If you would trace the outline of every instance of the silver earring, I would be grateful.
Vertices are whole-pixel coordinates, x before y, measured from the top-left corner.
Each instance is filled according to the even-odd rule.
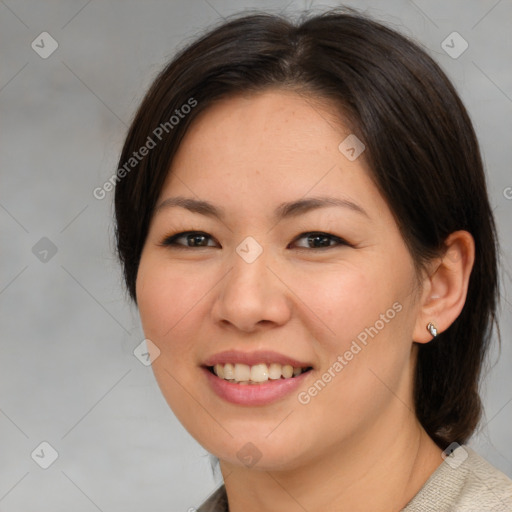
[[[438,334],[437,329],[433,322],[429,322],[426,328],[432,336],[434,339]]]

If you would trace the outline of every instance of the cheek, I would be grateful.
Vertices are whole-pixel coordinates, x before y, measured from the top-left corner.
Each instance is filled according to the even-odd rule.
[[[384,274],[374,275],[367,274],[360,282],[365,284],[360,289],[355,281],[350,300],[344,302],[346,308],[340,312],[335,328],[339,334],[337,343],[330,346],[328,350],[331,356],[329,367],[341,356],[341,370],[335,384],[326,395],[326,402],[335,406],[342,394],[345,406],[350,407],[357,418],[375,419],[379,413],[396,395],[403,396],[403,400],[407,400],[407,382],[410,370],[411,334],[413,327],[410,318],[410,300],[408,288],[411,284],[403,273],[401,283],[396,274],[391,279]]]
[[[343,351],[350,343],[364,328],[378,320],[380,314],[391,308],[396,299],[394,292],[389,283],[372,267],[365,269],[344,265],[331,269],[324,269],[320,272],[304,272],[294,277],[292,288],[303,303],[304,309],[304,317],[309,316],[316,327],[316,339],[322,346],[322,350],[328,349],[328,353]]]
[[[195,409],[188,393],[195,388],[196,371],[190,371],[197,365],[194,356],[194,330],[199,324],[198,316],[207,314],[202,299],[205,295],[208,282],[181,270],[178,265],[172,265],[152,255],[142,258],[137,277],[137,303],[145,337],[158,347],[159,353],[151,365],[157,382],[165,399],[180,421],[189,429],[190,418],[201,416],[201,408]]]
[[[157,344],[166,343],[173,339],[173,335],[186,321],[188,316],[193,316],[201,301],[208,286],[208,281],[187,271],[181,271],[179,265],[170,264],[149,256],[141,259],[137,279],[137,302],[144,331],[147,337],[154,340]]]
[[[139,312],[145,337],[155,344],[159,351],[158,356],[152,363],[152,368],[161,390],[171,409],[179,411],[187,405],[181,386],[189,389],[193,384],[190,377],[190,366],[194,364],[191,326],[201,306],[200,298],[203,294],[194,278],[187,277],[187,273],[177,271],[175,267],[160,261],[155,257],[142,258],[137,278],[137,297]]]
[[[403,266],[393,268],[386,262],[371,261],[369,265],[338,268],[328,272],[302,274],[303,278],[295,280],[294,289],[299,297],[304,298],[304,312],[309,311],[308,316],[311,320],[310,330],[315,329],[314,341],[317,353],[321,355],[322,372],[329,371],[336,376],[328,386],[329,391],[322,392],[325,402],[339,403],[341,393],[346,403],[356,410],[363,408],[362,404],[373,404],[379,389],[386,393],[376,376],[380,377],[393,388],[398,386],[399,377],[408,364],[410,345],[407,332],[412,329],[408,316],[410,285],[413,273],[404,260]]]

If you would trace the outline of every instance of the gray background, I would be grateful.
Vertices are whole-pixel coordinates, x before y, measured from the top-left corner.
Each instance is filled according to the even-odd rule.
[[[219,482],[212,474],[206,452],[187,434],[170,411],[155,382],[151,369],[141,364],[132,352],[143,339],[136,310],[127,302],[112,247],[112,192],[100,202],[91,193],[113,174],[129,120],[149,84],[174,51],[221,17],[251,8],[290,12],[313,6],[314,10],[337,3],[214,0],[176,1],[72,1],[0,0],[0,44],[1,162],[0,219],[2,230],[0,283],[0,313],[2,328],[0,371],[0,504],[1,512],[54,511],[185,511],[201,503]],[[485,419],[471,445],[512,478],[512,421],[510,279],[512,192],[511,160],[512,88],[511,61],[512,1],[346,1],[421,42],[454,82],[476,125],[489,177],[489,191],[501,235],[504,265],[501,322],[503,345],[499,362],[495,350],[489,375],[484,387]],[[453,31],[458,31],[470,46],[455,60],[444,52],[440,43]],[[50,33],[60,46],[51,56],[43,60],[30,45],[44,30]],[[50,455],[30,455],[45,440],[58,452],[58,459],[46,470],[34,462]]]

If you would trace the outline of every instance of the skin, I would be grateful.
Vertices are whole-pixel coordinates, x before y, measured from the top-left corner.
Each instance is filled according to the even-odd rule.
[[[352,163],[337,148],[351,131],[332,119],[333,106],[315,102],[293,92],[275,89],[256,94],[226,99],[203,112],[186,135],[174,159],[158,203],[177,195],[206,200],[226,209],[223,221],[178,207],[156,208],[143,251],[137,279],[137,297],[144,333],[161,351],[152,366],[163,395],[179,420],[195,439],[220,459],[231,512],[274,511],[389,511],[403,508],[442,461],[441,451],[424,431],[413,412],[412,385],[418,344],[433,339],[425,327],[432,320],[441,333],[456,319],[463,307],[474,256],[474,243],[470,234],[461,230],[448,237],[446,256],[433,261],[417,285],[413,261],[388,207],[371,180],[363,154]],[[200,368],[207,357],[230,348],[244,351],[273,350],[309,363],[314,367],[299,390],[273,404],[249,407],[227,403],[211,390]],[[402,308],[306,406],[298,402],[297,393],[308,389],[345,352],[364,329],[375,324],[397,301]],[[367,216],[345,207],[324,207],[276,222],[271,215],[282,202],[323,195],[351,200],[367,212]],[[250,264],[240,257],[235,248],[249,235],[264,248],[260,256]],[[210,235],[196,246],[182,236],[177,247],[161,245],[166,236],[185,231],[199,231]],[[334,238],[318,249],[301,233],[323,232],[345,239],[350,245],[337,244]],[[261,456],[255,465],[247,468],[236,453],[250,441]]]

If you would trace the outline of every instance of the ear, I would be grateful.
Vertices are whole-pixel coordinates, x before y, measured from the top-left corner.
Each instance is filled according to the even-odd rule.
[[[413,336],[414,341],[420,343],[426,343],[434,339],[427,329],[428,322],[432,322],[437,329],[438,334],[443,332],[456,320],[463,308],[466,299],[470,275],[473,267],[475,251],[474,239],[468,231],[457,231],[450,234],[445,241],[446,250],[443,256],[433,261],[423,281],[423,291],[419,310]]]

